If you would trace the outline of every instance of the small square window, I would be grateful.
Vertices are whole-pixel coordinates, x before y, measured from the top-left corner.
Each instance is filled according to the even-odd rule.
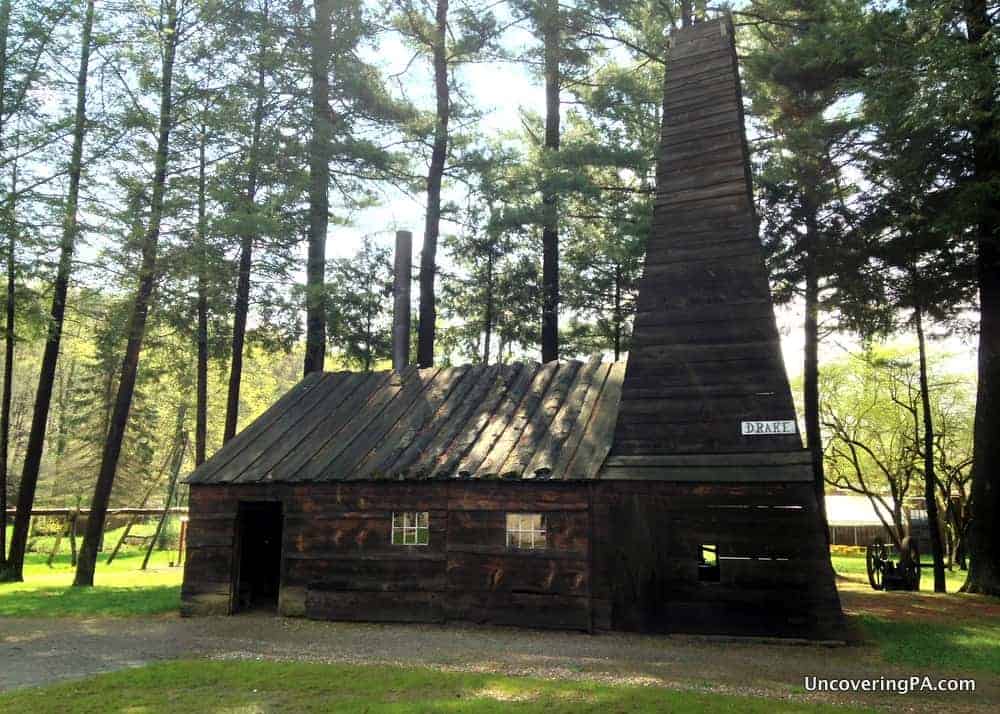
[[[702,544],[699,549],[698,576],[699,581],[704,582],[720,582],[720,572],[717,546],[713,544]]]
[[[546,548],[546,529],[542,514],[532,513],[509,513],[506,517],[506,542],[508,548],[515,549],[541,550]]]
[[[392,512],[392,525],[391,544],[396,545],[427,545],[429,541],[429,512]]]

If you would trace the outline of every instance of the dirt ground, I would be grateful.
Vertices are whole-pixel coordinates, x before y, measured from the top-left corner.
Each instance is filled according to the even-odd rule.
[[[957,597],[953,594],[937,594],[926,592],[881,592],[872,590],[867,583],[857,579],[840,577],[837,582],[843,610],[849,615],[862,613],[896,621],[919,621],[953,623],[971,621],[983,622],[992,620],[1000,624],[1000,601],[984,597],[966,596]]]
[[[803,676],[847,677],[908,676],[915,672],[885,666],[871,645],[828,646],[747,640],[549,632],[501,628],[413,625],[385,625],[318,622],[252,614],[235,617],[183,619],[172,615],[152,618],[50,619],[4,619],[0,624],[0,690],[41,684],[169,659],[194,657],[420,665],[449,670],[472,670],[547,677],[578,678],[806,700],[850,702],[901,711],[995,711],[1000,698],[1000,681],[979,675],[976,693],[943,695],[909,694],[818,695],[804,692]],[[845,592],[845,610],[852,611],[867,594]]]

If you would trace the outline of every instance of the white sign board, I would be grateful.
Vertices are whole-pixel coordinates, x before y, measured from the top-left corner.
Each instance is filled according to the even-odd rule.
[[[779,420],[775,421],[741,421],[741,434],[745,436],[776,436],[793,434],[797,434],[797,426],[795,420]]]

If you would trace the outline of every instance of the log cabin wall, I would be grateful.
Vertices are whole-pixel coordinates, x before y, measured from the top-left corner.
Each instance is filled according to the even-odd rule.
[[[455,482],[219,486],[195,485],[191,491],[189,546],[182,597],[184,615],[231,613],[239,502],[281,501],[284,512],[282,572],[279,611],[285,615],[334,620],[398,622],[468,622],[567,629],[713,633],[835,638],[839,621],[839,610],[810,484],[705,484],[626,480],[585,483]],[[505,513],[530,512],[545,514],[548,547],[543,551],[513,551],[507,548]],[[427,546],[391,545],[391,520],[393,511],[428,511],[430,535]],[[701,546],[718,548],[719,581],[704,581],[699,574]]]
[[[580,483],[462,482],[355,483],[339,484],[267,485],[191,485],[189,550],[182,593],[183,614],[226,614],[232,611],[234,568],[237,558],[236,522],[240,502],[281,501],[284,515],[280,605],[281,614],[340,620],[442,622],[447,620],[584,630],[592,629],[590,598],[589,485]],[[506,544],[506,513],[544,513],[548,544],[545,550],[510,550]],[[391,545],[392,512],[428,511],[430,534],[427,546]]]

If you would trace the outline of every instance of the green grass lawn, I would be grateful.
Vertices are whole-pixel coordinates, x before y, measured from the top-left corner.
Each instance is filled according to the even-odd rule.
[[[840,575],[858,579],[867,583],[866,560],[864,556],[841,555],[832,555],[831,559],[835,572]],[[951,571],[946,570],[946,588],[949,593],[957,592],[965,582],[966,572],[956,568]],[[920,588],[921,592],[933,592],[933,571],[927,567],[922,569]],[[927,562],[930,559],[925,557],[923,561]]]
[[[860,615],[859,619],[868,638],[879,646],[882,658],[890,663],[909,666],[921,670],[928,668],[939,670],[953,670],[964,674],[981,673],[1000,675],[1000,623],[983,621],[951,623],[890,621],[886,619],[869,615]]]
[[[916,612],[908,621],[906,593],[890,593],[878,594],[887,598],[899,598],[902,603],[900,617],[888,618],[880,614],[862,613],[857,616],[868,640],[878,645],[882,657],[886,662],[918,668],[930,668],[968,673],[1000,674],[1000,624],[997,620],[974,616],[949,621],[945,618],[938,620],[929,619]],[[836,572],[868,588],[865,557],[833,555],[831,559]],[[946,571],[946,585],[948,593],[957,593],[965,581],[965,571]],[[921,580],[921,593],[933,593],[933,574],[925,568]],[[934,601],[927,599],[926,606],[933,606]]]
[[[499,714],[507,711],[556,713],[615,712],[736,712],[756,714],[783,712],[841,712],[846,708],[759,698],[670,690],[649,686],[609,685],[583,681],[558,681],[477,673],[458,673],[396,667],[266,662],[231,662],[175,661],[102,675],[92,678],[0,695],[0,711],[49,712],[243,712],[386,712]]]
[[[0,583],[0,617],[91,616],[118,616],[149,615],[175,611],[179,605],[179,595],[183,569],[179,567],[169,567],[169,563],[176,555],[175,551],[154,551],[147,570],[139,570],[144,555],[134,550],[117,557],[110,566],[105,565],[106,554],[102,554],[96,570],[94,588],[73,588],[72,583],[75,571],[71,565],[69,553],[56,557],[52,567],[46,566],[47,554],[29,553],[25,560],[24,583]]]

